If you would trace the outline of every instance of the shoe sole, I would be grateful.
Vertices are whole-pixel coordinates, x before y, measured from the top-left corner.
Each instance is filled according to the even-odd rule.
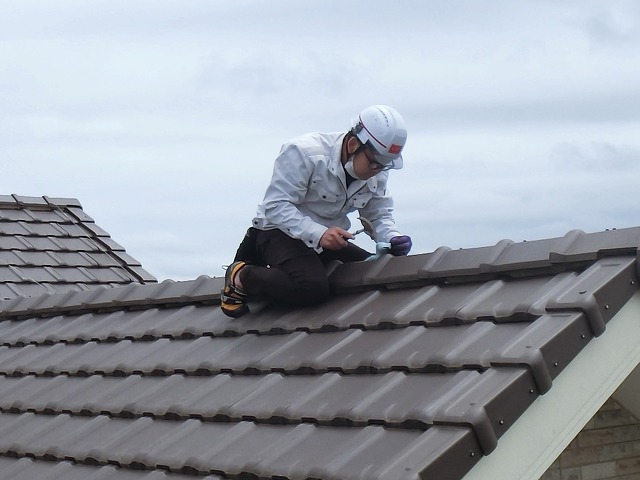
[[[230,317],[234,318],[238,318],[244,315],[249,312],[249,308],[246,304],[242,303],[241,304],[221,305],[221,309],[224,314]]]

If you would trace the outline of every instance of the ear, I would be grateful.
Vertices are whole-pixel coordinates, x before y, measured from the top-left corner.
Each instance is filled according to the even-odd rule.
[[[360,141],[354,136],[352,135],[348,138],[346,146],[347,154],[348,156],[353,155],[360,146]]]

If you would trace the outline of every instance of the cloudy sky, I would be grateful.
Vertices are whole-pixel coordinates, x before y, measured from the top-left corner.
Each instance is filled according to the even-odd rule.
[[[231,260],[269,180],[274,159],[283,141],[308,131],[345,131],[356,113],[370,104],[391,104],[404,115],[409,131],[404,170],[391,172],[390,187],[395,199],[397,223],[414,241],[414,253],[430,252],[443,245],[453,248],[493,245],[502,239],[520,241],[562,236],[574,228],[589,232],[640,225],[638,185],[640,175],[640,3],[635,0],[491,0],[325,1],[277,0],[0,0],[0,194],[78,198],[89,215],[158,279],[189,280],[201,275],[219,276]],[[360,245],[372,247],[372,241],[362,238]]]

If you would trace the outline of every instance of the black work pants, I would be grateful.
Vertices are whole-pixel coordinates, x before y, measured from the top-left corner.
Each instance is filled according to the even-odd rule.
[[[294,239],[277,229],[264,231],[250,228],[236,255],[235,260],[244,260],[248,265],[242,269],[240,278],[244,289],[250,298],[255,296],[264,298],[280,305],[303,306],[322,302],[330,296],[330,290],[325,265],[332,260],[338,260],[342,262],[362,261],[372,255],[351,242],[347,247],[336,251],[325,250],[319,254],[305,245],[303,241]]]

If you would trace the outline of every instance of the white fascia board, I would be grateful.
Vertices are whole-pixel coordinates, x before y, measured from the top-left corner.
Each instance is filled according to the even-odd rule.
[[[613,397],[617,402],[637,419],[640,420],[640,366],[638,366],[627,378],[613,395]]]
[[[462,480],[538,480],[611,396],[640,363],[640,292],[637,292],[607,324],[605,332],[599,337],[592,339],[579,354],[554,381],[550,391],[538,398],[499,440],[496,450],[483,458]]]

